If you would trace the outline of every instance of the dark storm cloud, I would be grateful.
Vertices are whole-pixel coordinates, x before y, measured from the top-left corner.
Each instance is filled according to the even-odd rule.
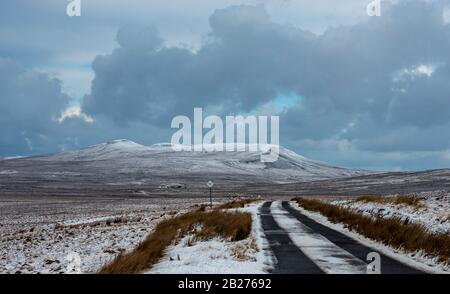
[[[111,120],[100,115],[95,118],[95,122],[87,122],[83,116],[76,115],[61,120],[61,115],[69,106],[71,98],[61,91],[61,81],[51,78],[46,74],[26,69],[14,60],[0,57],[0,155],[7,156],[42,154],[83,147],[107,141],[116,138],[126,138],[148,144],[164,140],[169,136],[168,132],[142,123],[132,123],[129,128],[122,128],[115,125]]]
[[[194,53],[186,49],[151,46],[133,41],[134,31],[130,33],[123,31],[119,34],[121,46],[109,55],[97,57],[93,64],[96,76],[92,86],[92,93],[84,99],[83,110],[89,114],[95,115],[101,113],[112,117],[120,124],[138,120],[156,124],[169,125],[172,116],[182,113],[191,112],[194,106],[215,107],[222,109],[224,113],[250,111],[274,98],[280,90],[296,88],[297,77],[292,76],[305,68],[302,64],[307,62],[308,56],[297,49],[308,47],[314,36],[312,34],[272,23],[262,7],[239,6],[217,11],[210,18],[212,30],[209,42],[203,45],[199,51]],[[123,43],[126,38],[134,46],[129,46]],[[291,60],[295,60],[296,68],[292,68]],[[158,39],[158,36],[149,36],[150,39]]]
[[[24,68],[14,60],[0,57],[0,152],[1,156],[8,156],[42,154],[83,147],[107,141],[116,138],[125,138],[147,144],[163,141],[169,136],[169,130],[162,130],[150,125],[137,122],[132,124],[127,128],[118,127],[108,118],[100,115],[95,118],[95,122],[87,122],[83,116],[77,115],[61,120],[61,115],[70,105],[71,98],[61,91],[61,81],[50,77],[46,74]]]
[[[69,97],[61,93],[60,81],[48,77],[47,75],[25,69],[11,59],[0,58],[0,122],[1,126],[0,145],[0,154],[26,154],[33,150],[36,152],[44,152],[48,146],[53,144],[55,122],[61,112],[67,105],[69,101]]]

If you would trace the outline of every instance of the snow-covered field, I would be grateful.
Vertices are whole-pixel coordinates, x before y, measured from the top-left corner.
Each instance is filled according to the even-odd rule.
[[[121,252],[129,250],[137,246],[154,227],[161,220],[177,213],[183,212],[193,205],[202,203],[203,199],[169,198],[164,199],[158,198],[115,198],[93,197],[40,198],[34,197],[25,198],[1,197],[0,202],[0,273],[65,273],[69,263],[75,260],[66,259],[71,252],[79,253],[81,264],[81,271],[87,273],[96,271],[105,263]]]
[[[258,214],[259,208],[261,204],[253,204],[238,210],[252,213],[252,230],[250,236],[243,240],[235,242],[230,242],[216,238],[212,240],[191,244],[189,235],[167,249],[164,258],[149,271],[146,273],[153,274],[159,273],[170,274],[199,274],[203,273],[214,274],[264,274],[271,268],[273,263],[266,239],[263,236],[263,232]]]
[[[450,193],[437,191],[439,192],[430,192],[417,194],[416,197],[420,197],[421,200],[418,206],[413,206],[405,204],[382,203],[348,200],[342,200],[332,201],[332,203],[354,210],[365,215],[387,218],[400,218],[402,221],[415,223],[423,225],[428,231],[435,233],[443,233],[450,234]],[[392,198],[396,196],[388,196]]]

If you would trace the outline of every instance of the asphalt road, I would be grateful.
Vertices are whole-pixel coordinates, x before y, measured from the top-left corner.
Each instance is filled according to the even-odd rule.
[[[273,202],[265,202],[260,209],[260,214],[262,226],[275,260],[275,267],[271,272],[275,274],[367,274],[367,267],[369,263],[373,264],[373,259],[368,260],[368,255],[373,252],[378,253],[380,257],[379,269],[381,274],[422,274],[422,272],[380,253],[376,249],[368,247],[349,237],[337,231],[318,223],[302,214],[299,210],[295,209],[286,201],[277,201]]]

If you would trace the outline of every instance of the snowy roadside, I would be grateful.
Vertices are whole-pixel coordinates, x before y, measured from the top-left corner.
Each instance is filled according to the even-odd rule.
[[[164,256],[161,261],[152,268],[147,274],[198,274],[202,273],[215,274],[265,274],[272,267],[273,262],[268,249],[268,245],[263,232],[258,214],[261,203],[256,203],[244,208],[230,210],[251,213],[252,217],[252,227],[250,236],[243,240],[231,242],[215,238],[211,240],[191,244],[191,236],[187,236],[183,238],[176,244],[171,245],[166,251]]]
[[[330,222],[328,218],[319,213],[306,210],[301,207],[295,202],[291,202],[292,206],[306,216],[319,223],[344,234],[356,240],[365,246],[373,248],[383,254],[399,261],[405,264],[428,273],[439,274],[446,274],[450,273],[450,266],[438,262],[437,258],[430,258],[426,256],[421,252],[410,253],[380,243],[367,238],[362,235],[349,230],[343,224]]]
[[[405,204],[382,203],[350,200],[343,200],[331,201],[330,203],[349,209],[367,216],[387,218],[397,218],[403,221],[415,223],[422,225],[431,233],[443,233],[450,234],[450,194],[443,192],[428,192],[415,195],[421,199],[418,206],[413,206]],[[385,196],[388,197],[396,197],[394,196]]]

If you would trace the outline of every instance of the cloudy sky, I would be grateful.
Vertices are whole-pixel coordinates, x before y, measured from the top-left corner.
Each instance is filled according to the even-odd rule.
[[[67,0],[2,0],[0,6],[0,156],[32,155],[78,148],[118,138],[126,138],[145,145],[169,141],[174,130],[169,127],[175,115],[192,115],[194,107],[203,107],[207,113],[221,116],[254,113],[280,115],[280,143],[304,156],[338,165],[381,170],[414,170],[450,167],[450,1],[401,0],[381,2],[381,17],[368,17],[366,7],[371,0],[312,1],[304,0],[128,0],[82,0],[81,17],[67,17],[66,12]]]

